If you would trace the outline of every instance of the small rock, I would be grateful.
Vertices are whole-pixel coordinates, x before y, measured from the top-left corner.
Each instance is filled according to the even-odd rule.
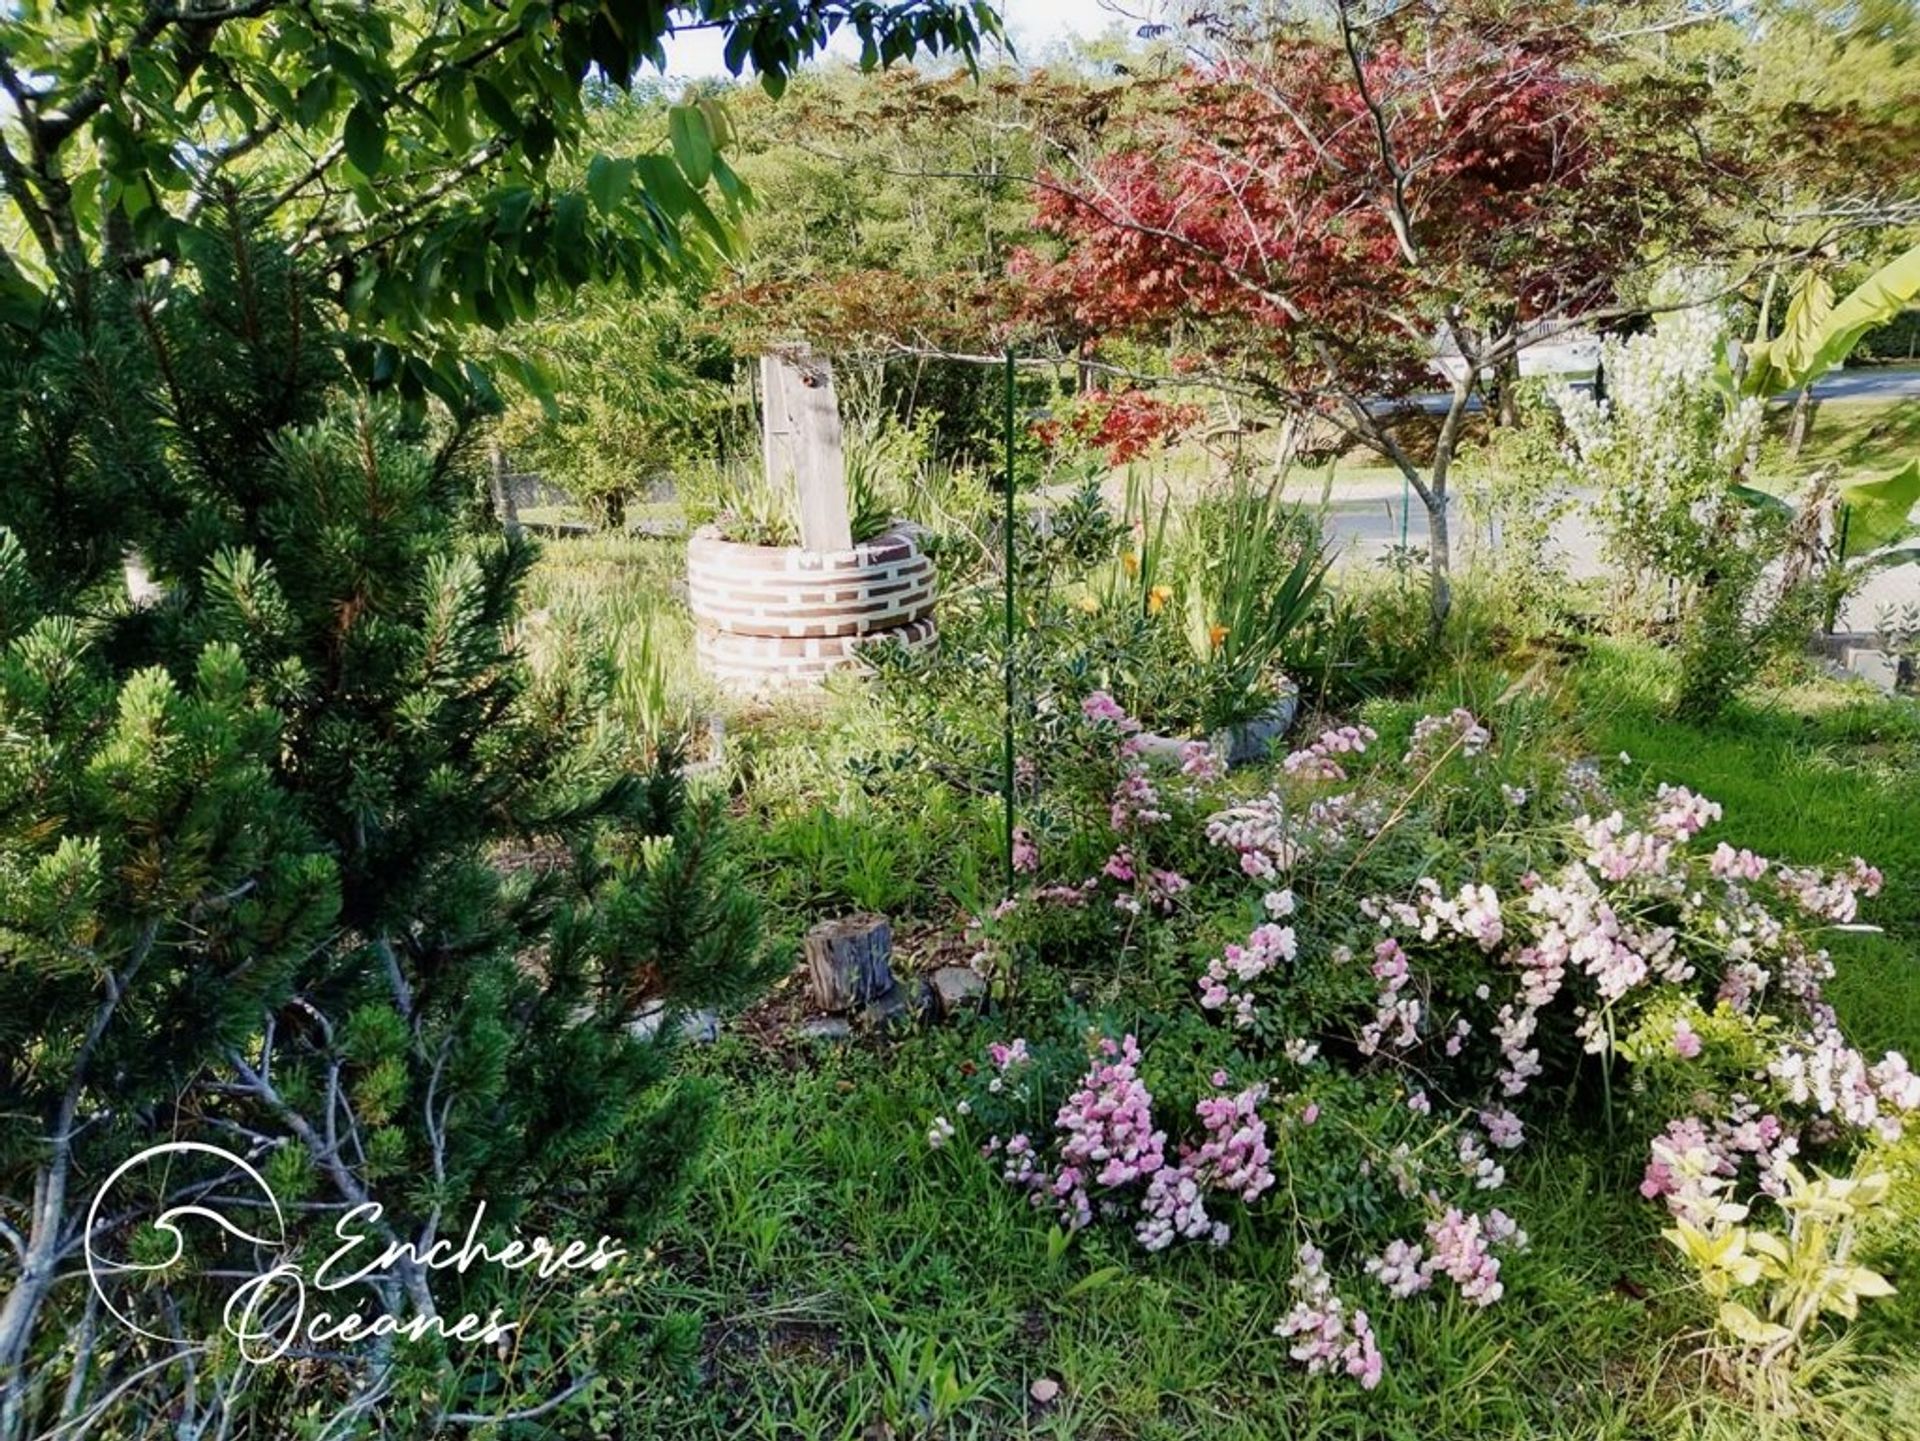
[[[719,1017],[709,1009],[682,1014],[679,1025],[679,1034],[682,1040],[695,1044],[711,1044],[717,1041],[719,1033]],[[651,1040],[657,1036],[669,1009],[664,1001],[654,1001],[645,1006],[628,1026],[629,1033],[636,1039]]]
[[[938,1003],[938,1012],[943,1016],[951,1016],[969,1008],[977,1010],[984,1006],[988,992],[987,981],[969,966],[943,966],[934,971],[931,978],[931,987]]]
[[[1060,1384],[1052,1378],[1042,1377],[1030,1385],[1030,1395],[1035,1402],[1042,1405],[1050,1404],[1059,1396],[1061,1389]]]
[[[902,987],[896,984],[867,1004],[860,1014],[862,1028],[877,1033],[903,1027],[912,1019],[912,1009]]]
[[[941,1006],[940,997],[925,977],[913,979],[911,990],[911,1008],[916,1016],[927,1022],[936,1022],[941,1019]]]
[[[844,1043],[852,1038],[852,1028],[849,1022],[842,1017],[826,1016],[812,1018],[802,1023],[796,1030],[796,1035],[803,1039],[829,1043]]]

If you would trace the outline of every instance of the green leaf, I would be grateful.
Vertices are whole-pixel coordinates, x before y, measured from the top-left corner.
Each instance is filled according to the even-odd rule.
[[[1755,509],[1768,510],[1789,517],[1795,514],[1794,507],[1778,496],[1748,485],[1737,485],[1732,487],[1730,493],[1741,502]]]
[[[344,127],[343,141],[347,157],[356,170],[369,179],[379,173],[384,156],[387,134],[384,120],[361,101],[349,111]]]
[[[1118,1265],[1109,1265],[1092,1272],[1070,1287],[1063,1295],[1063,1299],[1071,1299],[1106,1286],[1127,1274],[1126,1266]]]
[[[745,183],[722,157],[716,156],[713,169],[715,183],[720,193],[727,203],[736,207],[744,207],[751,202],[752,196]]]
[[[554,382],[550,372],[531,355],[505,349],[498,357],[500,367],[538,401],[544,415],[549,419],[557,419],[559,415]]]
[[[1838,498],[1846,508],[1845,531],[1842,560],[1864,555],[1900,539],[1907,532],[1909,515],[1920,498],[1920,458],[1916,458],[1895,474],[1879,481],[1863,483],[1842,490]]]
[[[486,77],[476,75],[473,80],[476,101],[487,118],[507,137],[517,136],[521,128],[521,116],[510,99]]]
[[[499,192],[496,201],[494,231],[497,236],[511,236],[519,234],[524,227],[536,199],[534,189],[523,185],[516,185]]]
[[[46,297],[25,275],[4,252],[0,252],[0,323],[29,328],[39,323],[45,309]]]
[[[589,163],[586,177],[587,191],[596,209],[603,214],[612,214],[625,198],[632,181],[633,169],[631,161],[597,154]]]
[[[707,116],[699,107],[691,105],[676,105],[669,110],[668,122],[669,136],[676,159],[683,173],[696,188],[705,186],[712,174],[714,151],[713,138]]]
[[[723,150],[734,143],[736,135],[730,116],[725,107],[718,99],[708,97],[697,102],[698,109],[705,118],[712,138],[712,144],[715,151]]]
[[[1823,295],[1824,280],[1803,278],[1797,285],[1781,337],[1749,347],[1748,394],[1776,394],[1811,383],[1847,357],[1865,333],[1902,313],[1920,292],[1920,245],[1915,246],[1880,268],[1836,304],[1830,304],[1830,291]]]
[[[563,281],[575,287],[587,283],[592,274],[590,245],[586,231],[587,201],[577,193],[569,193],[558,196],[553,207],[553,233],[554,261]]]
[[[634,156],[632,164],[645,194],[664,216],[677,223],[688,214],[696,197],[679,169],[661,155]]]
[[[293,115],[297,125],[303,129],[310,129],[318,123],[322,116],[330,112],[339,83],[332,73],[323,70],[312,77],[301,89],[295,102]]]

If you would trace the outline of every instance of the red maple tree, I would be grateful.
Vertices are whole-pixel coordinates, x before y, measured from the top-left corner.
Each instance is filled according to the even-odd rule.
[[[1095,388],[1081,392],[1063,414],[1035,422],[1031,428],[1042,443],[1052,449],[1071,441],[1073,445],[1100,450],[1110,465],[1120,466],[1141,458],[1159,446],[1172,442],[1201,422],[1206,415],[1202,406],[1164,401],[1143,389],[1106,390]]]
[[[1593,28],[1559,4],[1409,3],[1386,9],[1341,1],[1331,30],[1233,38],[1169,84],[1162,103],[1131,110],[1101,155],[1045,178],[1038,223],[1061,243],[1056,254],[1023,251],[1012,264],[1034,317],[1079,343],[1104,336],[1157,337],[1292,409],[1309,406],[1397,465],[1428,509],[1435,623],[1449,608],[1446,479],[1464,420],[1487,374],[1511,364],[1520,349],[1611,306],[1621,273],[1645,254],[1650,237],[1692,224],[1683,148],[1641,96],[1630,105],[1606,82]],[[1435,343],[1444,338],[1463,356],[1429,453],[1417,458],[1395,437],[1391,402],[1436,388]]]

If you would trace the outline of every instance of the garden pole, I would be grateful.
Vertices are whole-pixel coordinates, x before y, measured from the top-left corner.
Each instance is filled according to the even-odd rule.
[[[1836,564],[1843,569],[1847,555],[1851,513],[1851,506],[1843,504],[1840,508],[1836,556]],[[1839,595],[1829,597],[1824,618],[1824,633],[1832,636],[1837,623],[1840,601]]]
[[[1014,712],[1015,708],[1015,466],[1015,359],[1011,346],[1005,351],[1005,386],[1004,429],[1005,460],[1004,539],[1004,667],[1005,709],[1003,725],[1003,782],[1004,794],[1005,898],[1011,899],[1014,890],[1015,774]]]

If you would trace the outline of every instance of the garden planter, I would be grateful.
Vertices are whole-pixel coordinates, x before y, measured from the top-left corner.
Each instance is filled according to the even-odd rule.
[[[703,527],[689,539],[687,592],[697,628],[696,651],[707,671],[726,686],[742,690],[771,690],[812,683],[856,661],[861,647],[892,639],[918,649],[934,641],[935,574],[911,527],[902,525],[843,551],[819,553],[795,547],[761,546],[723,540],[714,527]]]
[[[1256,719],[1221,729],[1208,737],[1208,743],[1230,769],[1267,760],[1272,752],[1274,743],[1290,729],[1297,717],[1299,698],[1297,690],[1289,690]],[[1149,732],[1138,737],[1141,754],[1171,765],[1178,765],[1192,738],[1165,736]]]
[[[1839,632],[1814,636],[1809,645],[1810,652],[1824,659],[1832,673],[1839,677],[1862,679],[1887,695],[1913,691],[1916,686],[1916,668],[1912,659],[1884,648],[1870,632]]]

